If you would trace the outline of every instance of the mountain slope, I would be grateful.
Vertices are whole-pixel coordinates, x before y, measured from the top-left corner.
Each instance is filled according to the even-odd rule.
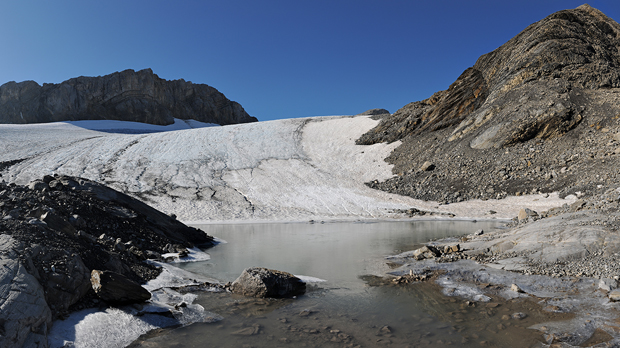
[[[221,93],[214,88],[204,84],[195,84],[181,80],[168,81],[160,78],[149,69],[137,71],[128,70],[98,77],[80,77],[71,79],[58,84],[45,84],[41,86],[33,81],[17,82],[9,82],[0,86],[0,123],[35,123],[84,120],[118,120],[140,122],[161,125],[168,125],[174,123],[174,119],[192,119],[207,123],[214,123],[222,125],[253,122],[258,120],[248,115],[240,104],[229,100]]]
[[[381,183],[370,183],[373,187],[413,197],[451,202],[465,199],[503,197],[509,194],[562,190],[566,192],[594,192],[604,176],[617,182],[616,166],[620,128],[616,117],[620,112],[620,25],[587,4],[574,9],[559,11],[532,25],[493,52],[483,55],[446,90],[438,92],[426,100],[410,103],[382,121],[379,125],[358,139],[358,145],[403,140],[403,144],[386,159],[395,165],[394,172],[400,176]],[[426,161],[434,163],[434,171],[419,170]]]

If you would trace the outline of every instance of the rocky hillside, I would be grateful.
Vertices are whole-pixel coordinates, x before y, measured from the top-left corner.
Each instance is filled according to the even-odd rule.
[[[0,123],[40,123],[60,121],[91,120],[121,120],[163,125],[173,124],[174,118],[183,119],[192,119],[203,122],[223,125],[252,122],[258,120],[248,115],[240,104],[229,100],[221,93],[214,88],[204,84],[195,84],[182,80],[168,81],[160,78],[149,69],[137,71],[128,70],[98,77],[80,77],[71,79],[58,84],[45,84],[41,86],[34,81],[10,82],[0,85]]]
[[[446,90],[438,92],[426,100],[410,103],[382,121],[379,125],[358,139],[358,145],[401,140],[402,144],[386,159],[395,165],[393,172],[399,176],[386,181],[368,183],[372,187],[417,198],[451,202],[475,198],[498,198],[535,192],[549,192],[559,190],[564,193],[593,194],[612,183],[617,183],[620,148],[620,51],[620,25],[589,5],[583,5],[575,9],[559,11],[532,25],[493,52],[483,55]]]

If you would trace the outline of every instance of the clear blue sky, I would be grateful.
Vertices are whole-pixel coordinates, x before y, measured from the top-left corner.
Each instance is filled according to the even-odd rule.
[[[109,0],[103,1],[81,0],[7,0],[0,3],[0,82],[33,80],[39,83],[58,83],[76,76],[99,76],[126,69],[150,68],[161,77],[209,84],[243,105],[247,112],[261,120],[324,115],[356,114],[371,108],[387,108],[391,113],[409,102],[424,99],[436,91],[445,89],[482,54],[492,51],[529,25],[556,11],[581,5],[583,1],[562,0],[508,1],[400,1],[396,0],[354,1],[321,0],[251,1],[222,0],[218,1]],[[620,20],[620,1],[611,0],[588,2],[616,21]]]

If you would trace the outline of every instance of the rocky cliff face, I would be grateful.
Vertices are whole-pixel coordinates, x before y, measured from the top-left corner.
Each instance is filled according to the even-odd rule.
[[[595,179],[576,173],[587,169],[614,172],[607,164],[600,168],[601,158],[615,153],[615,148],[605,149],[619,141],[613,136],[620,131],[616,117],[620,111],[620,25],[597,10],[585,4],[575,9],[559,11],[532,25],[493,52],[483,55],[446,90],[438,92],[426,100],[410,103],[382,121],[378,126],[358,139],[358,145],[402,140],[403,144],[387,159],[396,165],[395,172],[401,176],[383,184],[371,184],[378,188],[422,198],[452,201],[460,198],[488,198],[532,190],[543,191],[590,185]],[[419,171],[426,161],[433,162],[438,171]]]
[[[139,71],[127,70],[100,77],[80,77],[71,79],[58,84],[45,84],[41,86],[34,81],[10,82],[0,85],[0,123],[37,123],[80,120],[98,120],[105,119],[131,121],[162,125],[172,124],[174,118],[195,120],[222,125],[253,122],[258,120],[248,115],[240,104],[229,100],[221,93],[214,88],[204,84],[195,84],[182,80],[168,81],[160,78],[149,69]]]

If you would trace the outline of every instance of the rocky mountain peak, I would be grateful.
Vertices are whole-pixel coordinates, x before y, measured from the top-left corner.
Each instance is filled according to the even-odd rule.
[[[531,25],[492,52],[482,55],[473,66],[465,70],[447,90],[437,92],[428,99],[410,103],[384,119],[374,128],[357,140],[358,145],[402,140],[402,144],[386,160],[395,165],[394,172],[400,176],[385,183],[376,183],[371,186],[424,199],[443,199],[447,191],[455,191],[447,200],[483,197],[488,198],[532,190],[531,185],[536,182],[535,192],[590,188],[597,179],[594,174],[609,178],[616,175],[610,163],[616,163],[616,158],[607,157],[620,152],[607,147],[617,146],[620,141],[620,126],[618,117],[620,110],[620,24],[586,4],[577,8],[556,12]],[[425,162],[434,163],[433,172],[419,171]]]
[[[599,11],[586,4],[575,9],[559,11],[531,25],[496,50],[480,57],[474,65],[468,69],[445,91],[440,91],[427,100],[408,104],[358,141],[362,144],[397,140],[408,136],[450,127],[456,127],[449,141],[461,139],[467,134],[482,136],[471,141],[474,148],[500,147],[538,137],[544,139],[564,134],[581,121],[580,108],[585,103],[574,98],[580,89],[620,88],[620,25]],[[541,98],[542,92],[549,90],[547,96]],[[553,100],[555,107],[546,107]]]
[[[0,85],[0,123],[37,123],[61,121],[90,120],[99,120],[103,119],[131,121],[162,125],[173,124],[174,118],[185,119],[192,119],[204,122],[224,125],[257,121],[257,119],[248,115],[240,104],[229,100],[221,93],[214,88],[204,84],[193,84],[182,79],[169,81],[159,78],[150,68],[138,71],[128,70],[97,77],[79,77],[70,79],[59,84],[45,84],[41,86],[34,81],[10,82]]]

